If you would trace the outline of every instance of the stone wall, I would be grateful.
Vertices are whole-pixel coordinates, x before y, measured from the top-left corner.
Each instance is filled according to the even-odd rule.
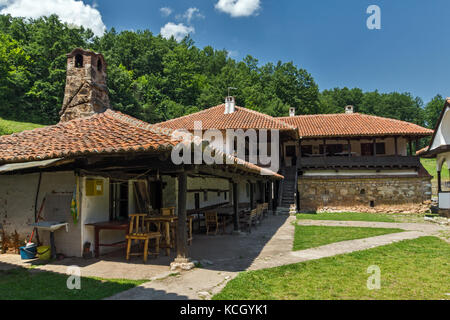
[[[342,208],[363,207],[367,208],[380,206],[391,205],[421,204],[431,199],[431,185],[430,178],[426,177],[405,177],[397,176],[381,177],[299,177],[298,183],[300,196],[300,207],[302,211],[314,210],[315,211],[328,207]]]

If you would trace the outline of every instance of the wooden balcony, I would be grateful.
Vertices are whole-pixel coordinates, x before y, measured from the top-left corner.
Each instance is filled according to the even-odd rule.
[[[410,168],[418,168],[420,165],[420,158],[415,156],[354,156],[350,157],[342,156],[333,156],[325,157],[304,157],[299,159],[299,169],[339,169],[343,168],[378,169],[389,169],[400,168],[405,169]]]

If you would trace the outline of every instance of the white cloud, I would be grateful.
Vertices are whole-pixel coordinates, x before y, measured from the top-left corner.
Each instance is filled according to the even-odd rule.
[[[233,17],[246,17],[257,14],[260,8],[260,0],[219,0],[215,6],[217,10],[230,14]]]
[[[42,16],[47,16],[53,14],[57,14],[62,21],[71,24],[91,29],[95,35],[102,36],[106,29],[100,13],[96,8],[95,1],[93,6],[84,3],[83,1],[71,0],[0,0],[0,5],[6,6],[0,11],[0,14],[10,14],[16,17],[38,18]]]
[[[181,23],[177,24],[170,22],[163,27],[161,29],[160,33],[164,38],[169,39],[173,36],[177,41],[180,41],[184,39],[187,35],[191,33],[195,33],[195,29],[191,26],[187,26]]]
[[[178,15],[175,17],[179,20],[186,20],[189,25],[193,19],[196,18],[203,19],[204,17],[205,16],[201,14],[199,9],[197,8],[190,8],[182,15]]]
[[[162,7],[164,8],[160,8],[161,15],[164,17],[167,17],[171,15],[173,11],[170,7]]]

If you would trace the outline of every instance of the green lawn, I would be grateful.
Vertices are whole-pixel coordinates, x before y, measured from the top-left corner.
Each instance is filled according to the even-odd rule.
[[[5,119],[0,118],[0,135],[16,133],[16,132],[20,132],[26,130],[31,130],[36,128],[43,127],[43,125],[36,124],[32,123],[20,122],[8,120],[3,120]]]
[[[421,159],[421,162],[424,167],[429,173],[429,174],[433,176],[433,180],[437,180],[437,174],[436,163],[436,159]],[[449,176],[449,170],[448,170],[446,165],[444,165],[444,169],[443,169],[441,174],[442,178],[444,181],[448,181],[450,177]]]
[[[399,229],[377,228],[347,227],[312,226],[302,226],[296,225],[295,230],[294,246],[293,250],[295,251],[322,246],[327,244],[349,240],[368,238],[386,234],[403,232],[405,230]]]
[[[303,220],[327,220],[348,221],[358,221],[381,222],[395,222],[395,219],[393,217],[386,214],[366,213],[359,213],[346,212],[342,213],[329,213],[307,214],[298,214],[296,218]]]
[[[108,297],[125,290],[130,289],[146,281],[116,280],[105,280],[97,278],[81,278],[81,290],[68,290],[66,283],[68,276],[60,274],[35,270],[31,269],[20,268],[7,271],[0,271],[0,298],[4,300],[96,300]]]
[[[408,240],[367,250],[276,268],[242,273],[237,277],[228,283],[224,290],[212,299],[219,300],[302,300],[306,299],[317,300],[334,300],[351,299],[366,300],[377,299],[381,300],[408,299],[450,299],[450,264],[450,244],[435,237],[423,237],[415,240]],[[370,275],[366,271],[370,265],[378,265],[381,270],[381,290],[367,290],[367,281]]]

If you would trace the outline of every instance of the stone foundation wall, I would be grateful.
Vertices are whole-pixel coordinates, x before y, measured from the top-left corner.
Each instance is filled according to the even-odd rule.
[[[300,197],[300,209],[304,211],[307,210],[312,210],[316,211],[325,208],[335,207],[340,208],[364,207],[368,208],[380,206],[392,205],[403,206],[407,204],[421,204],[431,199],[431,178],[425,177],[412,177],[390,176],[387,177],[300,177],[298,182]]]

